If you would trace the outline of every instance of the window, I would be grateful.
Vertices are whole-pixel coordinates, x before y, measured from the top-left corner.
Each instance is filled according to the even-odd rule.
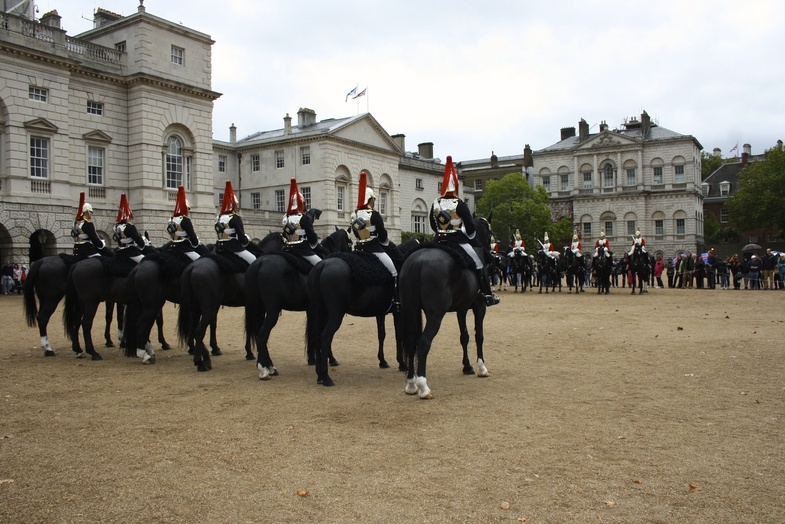
[[[285,199],[284,190],[275,190],[275,197],[276,211],[281,212],[285,212]]]
[[[343,212],[345,209],[345,186],[336,186],[337,209],[339,212]]]
[[[604,224],[604,228],[607,237],[613,237],[614,235],[614,225],[613,221],[605,221]]]
[[[169,146],[166,156],[166,189],[177,189],[179,185],[183,185],[183,179],[184,165],[182,151],[182,145],[179,138],[173,136],[168,139]]]
[[[255,154],[251,155],[251,167],[253,172],[257,172],[260,171],[260,158],[259,154]]]
[[[481,179],[475,179],[474,184],[474,189],[477,190],[483,190],[483,180]]]
[[[48,179],[48,157],[49,141],[47,138],[37,137],[30,137],[30,176],[33,178],[39,178]]]
[[[590,172],[584,172],[583,175],[583,188],[586,189],[592,189],[593,185],[592,177],[592,173]]]
[[[251,193],[252,203],[252,209],[257,210],[261,209],[261,194],[258,192],[253,192]]]
[[[584,222],[582,225],[582,237],[586,239],[590,239],[592,236],[592,226],[591,222]]]
[[[683,183],[685,182],[685,178],[684,165],[675,165],[674,168],[675,177],[674,178],[674,183]]]
[[[379,213],[384,216],[386,216],[387,212],[387,207],[388,193],[385,191],[381,191],[379,197]]]
[[[546,192],[550,192],[551,188],[550,187],[550,176],[543,176],[542,179],[542,184]]]
[[[708,197],[709,193],[710,187],[708,183],[705,182],[701,184],[701,192],[703,197]]]
[[[723,223],[728,223],[729,219],[729,212],[728,208],[723,207],[720,211],[720,222]]]
[[[103,185],[104,148],[96,147],[88,147],[88,164],[87,181],[89,185]]]
[[[311,162],[311,157],[310,146],[304,146],[300,148],[301,157],[301,161],[302,165],[309,165]]]
[[[172,45],[171,48],[171,61],[172,63],[180,66],[184,65],[184,59],[185,49]]]
[[[189,190],[191,189],[191,164],[192,156],[185,156],[185,167],[186,167],[184,184],[186,189]]]
[[[285,167],[284,155],[284,151],[280,150],[276,150],[278,151],[275,151],[275,156],[276,168],[280,169]]]
[[[636,170],[634,169],[628,169],[626,170],[627,180],[627,186],[632,186],[636,185],[637,181],[636,180]]]
[[[723,196],[728,196],[730,191],[730,183],[728,182],[724,182],[720,183],[720,195]]]
[[[664,220],[660,219],[658,219],[654,221],[654,226],[655,234],[656,236],[660,236],[664,235]]]
[[[119,52],[126,52],[126,41],[121,41],[123,42],[116,43],[114,47]]]
[[[42,102],[47,102],[48,96],[48,91],[47,89],[30,86],[29,89],[29,99]]]
[[[103,104],[98,102],[91,101],[87,101],[87,113],[100,116],[103,114]]]
[[[416,178],[416,189],[419,190],[423,190],[424,188],[423,183],[423,179],[419,178]]]
[[[416,233],[426,233],[425,225],[426,223],[426,216],[418,214],[412,214],[412,230]]]
[[[662,185],[663,183],[663,168],[661,167],[654,167],[653,170],[653,184],[658,185]]]
[[[614,186],[614,175],[613,166],[610,164],[606,164],[603,169],[603,187],[610,188]]]
[[[218,171],[222,173],[226,173],[226,166],[227,156],[223,155],[219,155],[218,164]]]
[[[627,229],[627,234],[633,236],[635,235],[636,231],[636,221],[634,220],[628,220],[626,221]]]
[[[437,190],[440,195],[442,192],[443,182],[440,182],[439,181]]]
[[[560,175],[560,190],[563,191],[567,191],[569,188],[569,175],[567,174],[564,174]]]
[[[685,235],[686,231],[686,219],[684,218],[677,218],[676,221],[676,234],[679,235]]]
[[[306,209],[310,209],[312,206],[311,188],[309,187],[302,187],[301,186],[300,191],[302,193],[306,208]]]

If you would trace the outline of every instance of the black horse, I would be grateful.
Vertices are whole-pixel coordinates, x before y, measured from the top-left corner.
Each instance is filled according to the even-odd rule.
[[[648,281],[649,261],[648,254],[644,253],[641,245],[636,245],[633,250],[632,256],[629,258],[630,262],[630,274],[632,275],[630,284],[631,290],[631,294],[635,295],[636,281],[639,289],[639,294],[646,293],[645,285]]]
[[[245,306],[245,270],[239,271],[231,267],[233,263],[219,255],[201,257],[187,266],[180,277],[180,305],[178,317],[178,333],[181,344],[187,344],[190,340],[194,343],[193,361],[198,371],[207,371],[212,368],[210,353],[204,345],[204,337],[208,327],[216,323],[220,306],[241,307]],[[276,232],[269,234],[253,247],[254,251],[264,254],[282,250],[283,240],[281,233]],[[246,360],[255,359],[251,349],[250,335],[246,333]],[[213,355],[221,354],[213,351]]]
[[[537,257],[539,276],[539,289],[538,293],[541,294],[544,286],[547,295],[549,292],[549,288],[554,291],[557,284],[561,287],[558,267],[558,262],[555,258],[550,256],[543,250],[538,250]]]
[[[251,264],[245,274],[246,299],[245,304],[245,331],[250,337],[251,344],[257,348],[257,365],[260,380],[267,380],[278,373],[269,355],[268,344],[270,333],[277,323],[282,311],[306,311],[308,304],[307,276],[312,268],[311,263],[294,254],[281,252],[261,256]],[[350,252],[352,243],[348,230],[336,228],[337,229],[320,243],[327,253],[342,252]],[[382,352],[380,359],[380,367],[387,367]],[[315,358],[309,354],[309,364],[315,364]]]
[[[509,264],[509,260],[507,256],[499,253],[495,253],[491,252],[492,257],[491,261],[487,266],[492,285],[496,285],[495,282],[498,282],[499,289],[507,290],[508,282],[508,276],[507,272]]]
[[[47,329],[49,320],[60,302],[65,296],[69,267],[76,262],[75,256],[67,255],[55,255],[42,258],[32,264],[23,288],[24,306],[26,321],[29,327],[39,326],[40,344],[45,356],[56,356],[48,340]],[[115,347],[110,334],[115,302],[106,302],[106,326],[104,334],[106,347]],[[122,332],[123,324],[122,306],[118,304],[118,330]],[[159,339],[164,336],[159,330]]]
[[[523,252],[514,249],[513,254],[509,259],[510,273],[510,278],[514,287],[514,292],[518,293],[518,288],[520,285],[522,294],[526,292],[527,287],[531,287],[532,263],[531,258]]]
[[[470,309],[473,313],[477,351],[478,377],[488,377],[489,373],[484,361],[483,349],[484,335],[483,324],[487,308],[484,297],[479,293],[479,283],[474,265],[467,262],[458,251],[436,246],[426,246],[411,253],[404,262],[399,277],[399,288],[401,301],[400,326],[406,326],[405,343],[408,370],[405,392],[411,395],[417,394],[422,399],[433,398],[426,377],[426,364],[431,345],[441,326],[444,316],[451,311],[456,312],[460,333],[460,341],[463,351],[463,374],[474,374],[468,355],[469,333],[467,327],[467,314]],[[487,220],[475,217],[476,236],[484,250],[490,248],[490,226]],[[423,327],[422,311],[426,319]],[[417,357],[417,365],[415,373],[415,357]]]
[[[604,248],[599,251],[599,255],[593,258],[592,271],[596,279],[598,294],[608,294],[611,286],[611,275],[613,271],[613,263],[609,252],[606,256],[606,248]]]
[[[563,257],[567,283],[570,294],[574,285],[577,294],[584,291],[585,271],[584,260],[583,256],[577,256],[569,247],[565,247]]]

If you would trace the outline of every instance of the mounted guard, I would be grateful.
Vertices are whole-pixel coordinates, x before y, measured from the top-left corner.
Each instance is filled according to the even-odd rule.
[[[516,229],[510,252],[508,254],[509,257],[520,255],[521,256],[528,256],[525,251],[526,247],[525,242],[522,238],[519,229]]]
[[[581,263],[583,262],[582,243],[581,245],[577,231],[574,231],[574,233],[570,247],[571,250],[576,257],[580,259]]]
[[[142,250],[149,244],[139,233],[135,226],[130,222],[134,217],[133,213],[130,208],[128,200],[125,193],[121,194],[119,209],[115,223],[113,236],[119,247],[117,254],[129,258],[138,264],[144,257]]]
[[[645,246],[646,246],[645,238],[642,237],[640,230],[636,230],[636,232],[633,238],[632,244],[628,255],[632,256],[634,252],[636,247],[640,246],[642,253],[647,253]]]
[[[216,252],[231,252],[243,259],[249,264],[256,260],[256,256],[246,249],[250,243],[250,239],[244,230],[242,218],[237,213],[239,202],[233,190],[231,182],[227,179],[220,211],[215,223],[215,228],[218,238]]]
[[[295,254],[309,261],[312,265],[316,265],[323,257],[316,253],[321,247],[318,241],[318,237],[314,230],[313,223],[314,219],[318,219],[321,213],[319,210],[313,209],[306,212],[304,197],[299,191],[296,179],[291,177],[288,206],[282,221],[284,242],[283,250]]]
[[[178,252],[183,253],[193,260],[200,258],[200,256],[207,253],[206,247],[200,242],[195,232],[190,217],[189,219],[190,205],[186,198],[184,186],[180,185],[178,188],[174,211],[166,228],[172,239],[171,248]]]
[[[487,306],[492,306],[500,303],[500,298],[492,292],[490,281],[485,265],[480,255],[482,248],[476,240],[476,230],[468,205],[458,197],[458,178],[451,156],[447,156],[442,186],[441,196],[437,197],[431,206],[430,221],[431,226],[435,233],[437,242],[448,242],[460,246],[474,261],[481,294],[483,295]]]
[[[604,229],[600,232],[600,237],[595,243],[594,259],[595,258],[602,253],[606,257],[610,257],[612,253],[610,249],[610,244],[606,237]]]
[[[71,235],[75,239],[74,250],[74,254],[78,259],[82,259],[103,256],[112,256],[106,247],[106,243],[98,236],[94,225],[92,221],[94,214],[91,204],[85,202],[85,193],[80,191],[80,196],[79,205]]]
[[[552,243],[550,242],[549,237],[547,232],[544,233],[544,238],[542,242],[540,242],[543,250],[547,256],[557,261],[560,253],[556,251]]]

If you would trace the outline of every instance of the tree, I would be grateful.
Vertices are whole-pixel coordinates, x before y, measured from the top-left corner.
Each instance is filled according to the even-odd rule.
[[[510,173],[500,180],[488,182],[482,198],[477,205],[479,215],[487,217],[492,215],[492,227],[498,242],[505,247],[512,239],[516,229],[519,229],[522,237],[532,253],[534,248],[538,248],[544,233],[548,232],[552,242],[558,246],[561,241],[569,241],[572,234],[571,230],[572,224],[567,216],[555,223],[553,222],[546,192],[542,186],[532,187],[520,173]]]
[[[727,161],[720,156],[716,156],[703,151],[701,153],[701,180],[704,180],[711,174]]]
[[[729,199],[726,204],[734,221],[740,229],[749,231],[759,229],[767,231],[775,231],[781,234],[785,229],[785,152],[781,146],[777,146],[765,152],[765,160],[752,163],[743,169],[739,174],[739,187]]]

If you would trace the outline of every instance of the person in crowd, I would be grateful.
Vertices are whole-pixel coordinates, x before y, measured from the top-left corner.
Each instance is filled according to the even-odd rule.
[[[15,263],[13,266],[13,286],[12,291],[16,291],[20,295],[22,290],[21,281],[21,272],[19,264]]]
[[[92,205],[85,202],[85,193],[81,191],[79,204],[72,233],[72,237],[75,239],[74,250],[74,254],[78,259],[82,259],[103,256],[110,256],[113,254],[107,249],[105,241],[98,236],[93,220],[94,213]]]
[[[141,235],[131,221],[134,217],[133,213],[130,208],[126,193],[121,194],[119,207],[114,228],[114,237],[120,246],[117,252],[117,256],[125,256],[133,260],[138,264],[144,257],[142,251],[146,245],[145,239]]]
[[[728,268],[729,274],[731,281],[734,290],[739,290],[742,282],[743,276],[741,272],[741,264],[739,260],[738,254],[734,254],[730,259],[728,264]]]
[[[695,260],[694,275],[695,287],[698,289],[704,289],[704,282],[706,271],[706,264],[703,258],[700,254],[695,254]]]
[[[0,283],[0,289],[2,290],[2,294],[7,295],[12,293],[13,288],[14,284],[13,277],[13,266],[9,259],[2,267],[2,279]]]
[[[749,266],[750,258],[743,257],[740,263],[740,271],[742,275],[742,279],[744,286],[744,290],[749,289],[749,283],[750,279],[749,272]]]
[[[669,257],[665,264],[665,271],[667,276],[668,282],[668,288],[671,289],[675,286],[674,285],[675,267],[673,259]],[[678,256],[677,259],[678,262]]]
[[[779,256],[778,265],[780,281],[780,285],[779,290],[785,290],[785,254]]]
[[[320,247],[317,234],[315,232],[313,224],[314,216],[318,218],[319,212],[315,210],[306,214],[304,197],[299,191],[296,179],[290,178],[289,204],[282,220],[284,243],[284,250],[302,257],[315,266],[323,257],[316,253]]]
[[[748,264],[749,270],[750,289],[761,289],[762,285],[761,280],[762,262],[760,258],[756,255],[752,255]]]
[[[725,257],[724,260],[717,256],[717,262],[715,266],[716,274],[719,279],[721,286],[722,290],[729,290],[729,257]]]
[[[717,267],[719,264],[720,260],[717,256],[714,248],[712,247],[707,254],[707,258],[705,266],[707,287],[710,289],[716,289],[717,271]]]
[[[479,244],[474,223],[471,212],[467,204],[458,197],[458,177],[451,156],[447,156],[442,186],[441,195],[434,200],[429,214],[431,228],[435,232],[436,240],[440,242],[447,242],[455,244],[464,250],[474,262],[479,284],[479,291],[484,297],[487,306],[493,306],[500,302],[499,297],[493,293],[487,271],[480,254],[483,247]]]
[[[216,247],[216,252],[230,252],[235,254],[249,264],[256,260],[256,256],[247,249],[250,244],[250,237],[245,233],[242,219],[238,212],[239,201],[235,194],[230,180],[227,179],[221,207],[215,223],[215,229],[218,237]]]
[[[774,275],[777,262],[777,256],[773,254],[771,248],[768,248],[766,253],[761,260],[762,272],[762,289],[771,290],[775,290],[775,280]]]
[[[656,289],[660,289],[664,287],[662,279],[662,274],[665,268],[665,264],[662,255],[657,255],[656,260],[654,267],[653,274],[655,279],[655,283],[653,287]]]
[[[193,260],[200,258],[200,256],[207,254],[207,248],[198,239],[189,215],[191,207],[186,197],[184,186],[179,186],[176,198],[175,207],[172,215],[167,226],[167,231],[172,238],[171,249],[184,254]]]
[[[21,266],[20,283],[20,289],[19,293],[20,295],[23,291],[25,282],[26,282],[27,276],[27,267],[23,265]]]

